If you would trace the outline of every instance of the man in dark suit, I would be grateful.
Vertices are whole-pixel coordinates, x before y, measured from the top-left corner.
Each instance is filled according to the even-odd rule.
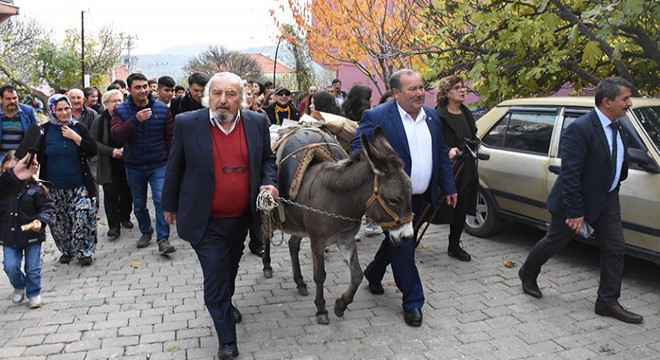
[[[577,119],[567,127],[561,141],[562,164],[560,173],[547,200],[547,207],[552,216],[548,232],[533,248],[519,272],[523,291],[533,297],[541,299],[542,295],[536,280],[543,264],[567,245],[576,234],[591,225],[600,248],[600,284],[594,312],[599,315],[610,316],[627,323],[642,323],[643,317],[624,309],[619,303],[624,263],[624,244],[619,198],[620,182],[627,178],[628,168],[625,143],[619,133],[625,130],[616,122],[631,106],[631,84],[624,79],[614,77],[601,80],[596,88],[595,99],[596,108]]]
[[[175,129],[171,152],[167,165],[162,204],[166,219],[171,225],[176,222],[179,237],[190,243],[197,254],[204,275],[204,294],[205,304],[213,320],[220,346],[218,357],[222,359],[232,359],[238,356],[235,323],[241,322],[241,313],[231,304],[239,262],[243,252],[245,239],[250,223],[256,212],[256,199],[260,189],[267,189],[273,197],[277,198],[275,159],[270,147],[269,122],[265,116],[249,111],[240,110],[245,94],[242,79],[233,73],[218,73],[211,78],[204,91],[204,103],[210,108],[179,114],[175,120]]]
[[[364,112],[357,133],[351,144],[351,154],[361,148],[360,136],[363,132],[371,137],[374,126],[381,125],[387,139],[404,163],[404,169],[411,178],[413,213],[419,214],[421,210],[420,200],[424,200],[436,206],[441,189],[446,201],[452,207],[456,205],[457,195],[452,171],[437,112],[432,108],[424,106],[425,90],[421,77],[415,71],[404,69],[394,73],[390,79],[390,84],[395,100]],[[390,263],[395,281],[403,296],[404,321],[411,326],[420,326],[422,322],[422,307],[424,303],[424,295],[420,277],[415,262],[416,241],[408,241],[397,247],[393,246],[387,234],[371,263],[365,269],[364,274],[368,281],[369,289],[372,294],[383,294],[384,290],[381,283],[387,267]]]

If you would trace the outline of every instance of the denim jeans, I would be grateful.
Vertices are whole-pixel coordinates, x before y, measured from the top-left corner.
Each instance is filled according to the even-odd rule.
[[[142,169],[137,169],[126,167],[126,175],[133,199],[134,213],[138,222],[139,229],[142,234],[153,234],[153,229],[149,212],[147,208],[147,183],[151,189],[152,199],[155,210],[157,242],[169,239],[170,231],[169,225],[165,220],[161,206],[161,198],[166,166],[165,165],[150,170]]]
[[[9,246],[3,246],[3,261],[4,269],[9,279],[12,286],[16,289],[25,289],[27,298],[31,298],[41,294],[41,264],[40,260],[41,250],[41,242],[37,242],[27,246],[23,249],[19,249]],[[25,264],[24,268],[25,274],[21,270],[21,264],[25,255]]]

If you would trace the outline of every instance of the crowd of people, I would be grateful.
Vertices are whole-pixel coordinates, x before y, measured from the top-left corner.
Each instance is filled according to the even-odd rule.
[[[154,236],[160,256],[176,252],[170,241],[170,226],[176,224],[179,237],[190,243],[198,257],[204,277],[204,300],[215,326],[220,345],[218,358],[232,359],[238,356],[235,325],[243,318],[232,300],[237,272],[248,232],[250,252],[262,256],[264,247],[258,235],[259,216],[255,208],[257,192],[265,190],[277,199],[275,158],[271,150],[269,128],[317,112],[341,116],[360,124],[350,147],[350,153],[361,152],[360,134],[370,136],[375,126],[381,126],[387,139],[400,157],[411,180],[413,212],[419,215],[423,203],[437,207],[444,202],[453,212],[446,254],[461,261],[472,261],[460,242],[466,216],[475,213],[478,188],[477,159],[468,160],[457,177],[451,167],[465,141],[476,141],[476,122],[465,104],[466,82],[456,74],[439,80],[436,108],[425,106],[426,88],[419,73],[405,68],[394,73],[377,106],[372,106],[372,88],[356,83],[345,93],[338,78],[322,91],[314,85],[295,103],[288,85],[246,81],[231,72],[219,73],[210,78],[200,73],[190,74],[186,90],[167,75],[153,80],[137,72],[112,83],[103,94],[96,88],[73,89],[50,96],[45,107],[49,120],[40,126],[43,134],[33,162],[13,156],[30,127],[37,123],[33,107],[19,103],[18,89],[10,85],[0,86],[0,154],[2,158],[0,229],[4,268],[14,289],[10,299],[18,305],[27,297],[30,309],[42,306],[40,253],[47,226],[60,253],[59,262],[67,265],[75,258],[83,267],[92,265],[99,236],[97,232],[99,184],[102,188],[108,227],[107,237],[112,241],[120,237],[122,228],[132,229],[131,212],[135,215],[141,235],[135,246],[148,248]],[[618,302],[621,287],[623,239],[617,189],[627,173],[625,145],[617,134],[623,128],[608,126],[630,107],[630,84],[618,78],[607,78],[596,89],[596,108],[569,127],[562,143],[563,166],[547,205],[553,216],[549,234],[535,247],[519,273],[524,293],[537,298],[542,296],[536,280],[542,265],[571,239],[586,221],[592,224],[606,251],[595,313],[632,323],[642,322],[642,317],[624,309]],[[369,292],[377,296],[384,293],[382,282],[389,265],[401,295],[405,324],[421,326],[424,291],[415,261],[416,240],[394,248],[386,230],[381,246],[364,272]],[[600,126],[609,143],[603,147],[588,132],[592,126]],[[363,231],[372,236],[383,232],[374,223],[368,223]],[[151,189],[155,223],[147,207],[147,187]],[[593,179],[581,173],[595,164],[599,166]],[[610,154],[600,154],[603,148],[611,150],[617,162],[610,170]],[[585,158],[579,149],[589,148],[592,159]]]

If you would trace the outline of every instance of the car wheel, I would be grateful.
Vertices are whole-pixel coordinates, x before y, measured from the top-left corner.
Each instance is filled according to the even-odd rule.
[[[476,214],[475,216],[468,215],[466,218],[465,230],[468,234],[479,237],[488,237],[496,234],[502,229],[502,220],[497,215],[495,209],[496,209],[493,197],[488,193],[479,188],[477,199]]]

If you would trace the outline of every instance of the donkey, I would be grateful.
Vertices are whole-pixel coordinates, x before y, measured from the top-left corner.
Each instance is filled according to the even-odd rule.
[[[412,189],[410,179],[404,171],[402,162],[387,141],[381,128],[376,127],[371,143],[363,133],[360,139],[364,149],[339,162],[327,161],[310,165],[304,175],[295,202],[316,209],[354,219],[361,219],[365,213],[387,231],[391,240],[396,244],[413,238],[411,195]],[[303,237],[310,237],[314,272],[313,278],[316,286],[315,304],[317,309],[316,318],[319,324],[329,324],[323,293],[326,276],[323,251],[331,244],[337,244],[350,269],[350,284],[346,291],[335,301],[334,314],[341,318],[351,302],[364,276],[358,258],[355,238],[361,223],[329,216],[288,204],[280,203],[280,207],[284,206],[283,232],[290,234],[289,247],[293,270],[293,275],[299,294],[308,296],[307,286],[301,273],[299,258],[300,244]],[[270,241],[264,238],[265,250],[263,258],[265,276],[273,276],[270,264]],[[280,189],[290,185],[279,183]]]

